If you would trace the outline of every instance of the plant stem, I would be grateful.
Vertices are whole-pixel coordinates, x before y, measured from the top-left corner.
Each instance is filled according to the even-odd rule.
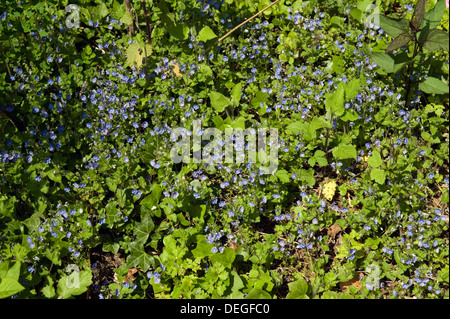
[[[141,3],[143,8],[146,24],[148,39],[149,44],[151,44],[151,30],[150,25],[148,19],[147,12],[146,8],[145,1],[142,1]]]

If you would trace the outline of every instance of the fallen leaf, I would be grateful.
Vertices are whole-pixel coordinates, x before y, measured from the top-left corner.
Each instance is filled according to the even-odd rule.
[[[355,276],[351,279],[347,281],[343,282],[340,282],[339,285],[343,293],[345,293],[347,290],[349,286],[353,286],[360,290],[362,285],[362,280],[364,276],[363,273],[357,271]]]
[[[336,235],[341,231],[342,231],[342,229],[339,225],[335,223],[329,227],[327,231],[327,235],[328,235],[333,239],[335,239]]]

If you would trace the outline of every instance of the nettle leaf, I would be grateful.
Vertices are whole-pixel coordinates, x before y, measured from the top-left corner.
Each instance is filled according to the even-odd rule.
[[[288,183],[290,180],[288,172],[285,170],[277,170],[275,174],[276,177],[283,183]]]
[[[376,168],[382,165],[383,162],[380,154],[378,151],[374,150],[369,157],[367,161],[368,165],[373,168]]]
[[[434,51],[440,49],[442,49],[448,52],[449,52],[449,37],[448,33],[443,30],[437,29],[433,29],[431,30],[430,30],[427,36],[426,43],[425,41],[424,46],[427,50],[432,51]]]
[[[424,18],[425,12],[425,0],[418,0],[415,7],[411,21],[410,20],[411,26],[414,30],[415,29],[414,31],[418,30],[421,25]]]
[[[433,77],[428,77],[425,81],[419,84],[419,87],[423,92],[431,94],[448,94],[449,92],[449,85],[438,79]]]
[[[212,106],[219,112],[223,112],[227,106],[231,105],[231,101],[226,97],[222,94],[218,92],[211,92],[209,95],[210,101]]]
[[[370,174],[371,179],[378,183],[379,184],[383,184],[385,183],[386,175],[385,171],[381,169],[375,168],[373,168]]]
[[[356,159],[356,149],[354,145],[341,143],[336,147],[332,150],[333,156],[338,159]]]
[[[214,39],[218,37],[209,26],[204,26],[200,31],[197,36],[197,40],[203,42]]]
[[[236,84],[231,91],[231,96],[233,103],[234,101],[235,106],[238,106],[242,95],[242,83],[240,82]]]
[[[133,23],[133,20],[131,15],[127,10],[123,15],[120,20],[120,22],[124,24],[129,25]]]
[[[344,104],[344,94],[345,90],[343,82],[340,82],[336,91],[332,94],[328,93],[325,95],[326,99],[325,105],[327,110],[331,110],[332,113],[337,116],[341,116],[345,111]]]
[[[360,80],[358,79],[352,79],[345,87],[345,96],[346,100],[350,100],[354,98],[359,92],[360,84]]]
[[[402,33],[391,42],[385,51],[387,53],[402,47],[406,45],[411,41],[413,40],[413,38],[410,34],[406,33]]]
[[[384,15],[378,15],[378,18],[380,23],[380,27],[389,35],[394,38],[398,37],[401,33],[409,32],[409,25],[408,21],[404,18],[400,19],[395,19],[388,17]]]

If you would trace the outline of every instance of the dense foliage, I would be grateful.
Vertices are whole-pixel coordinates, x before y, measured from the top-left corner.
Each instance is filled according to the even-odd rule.
[[[449,214],[448,7],[444,0],[411,1],[298,1],[282,0],[224,38],[218,39],[271,3],[267,0],[160,0],[132,1],[3,0],[0,7],[0,298],[388,298],[449,298]],[[277,171],[265,175],[259,157],[256,163],[219,163],[218,156],[207,162],[173,163],[169,153],[177,141],[171,133],[176,129],[192,139],[194,120],[201,120],[202,129],[278,129],[278,140],[266,149],[277,147]],[[235,151],[246,149],[246,141],[234,145]]]

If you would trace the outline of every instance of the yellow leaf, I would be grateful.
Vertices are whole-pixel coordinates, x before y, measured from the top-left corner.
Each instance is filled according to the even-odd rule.
[[[335,193],[337,184],[336,183],[334,180],[331,180],[331,181],[324,185],[323,190],[322,192],[325,198],[326,199],[330,201],[331,201]]]

